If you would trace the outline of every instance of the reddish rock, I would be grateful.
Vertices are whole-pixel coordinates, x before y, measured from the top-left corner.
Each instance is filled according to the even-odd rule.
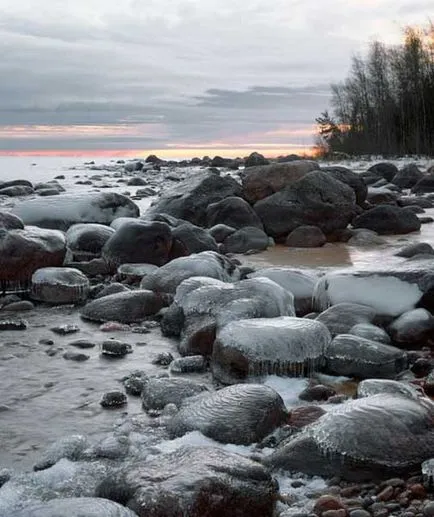
[[[422,499],[426,498],[427,494],[425,488],[422,484],[414,484],[407,487],[410,492],[412,498]]]
[[[314,506],[313,510],[317,515],[324,516],[326,512],[336,510],[342,510],[345,512],[343,517],[346,515],[346,510],[342,501],[340,498],[330,495],[322,495],[316,502]]]
[[[290,425],[295,427],[300,428],[304,427],[314,422],[327,412],[319,406],[302,406],[304,407],[299,407],[293,410],[290,415],[289,422]]]
[[[392,486],[388,486],[382,490],[377,496],[377,499],[380,501],[388,501],[392,498],[394,494],[394,490]]]

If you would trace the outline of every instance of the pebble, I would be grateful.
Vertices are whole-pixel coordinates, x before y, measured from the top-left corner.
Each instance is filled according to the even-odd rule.
[[[39,344],[50,346],[54,345],[54,341],[52,339],[48,339],[44,338],[44,339],[39,340]]]
[[[388,486],[382,490],[377,496],[377,500],[382,501],[388,501],[392,498],[394,494],[394,490],[392,486]]]
[[[96,346],[96,344],[91,341],[85,339],[81,339],[79,340],[73,341],[68,344],[71,346],[73,346],[77,348],[83,349],[87,349],[92,348]]]
[[[337,497],[330,495],[322,495],[316,502],[313,510],[316,514],[320,515],[324,515],[324,512],[331,510],[339,510],[344,509],[345,510],[342,501]],[[345,517],[345,513],[344,516]]]
[[[152,360],[152,364],[162,366],[166,366],[170,365],[174,358],[172,354],[168,352],[166,352],[158,354],[156,358]]]
[[[77,352],[66,352],[62,355],[64,359],[73,361],[78,362],[83,362],[89,359],[90,357],[89,355]]]
[[[114,408],[121,407],[127,404],[127,397],[125,393],[118,391],[113,391],[109,392],[106,392],[103,396],[100,402],[100,405],[105,408]]]
[[[349,517],[371,517],[371,515],[368,511],[361,509],[355,509],[357,510],[352,510],[349,515]]]
[[[66,324],[67,325],[62,325],[54,327],[53,326],[50,330],[55,333],[59,335],[66,335],[78,332],[80,331],[80,330],[79,326]]]
[[[196,356],[183,357],[173,360],[170,364],[170,373],[200,373],[206,371],[206,361],[204,357],[200,355]]]

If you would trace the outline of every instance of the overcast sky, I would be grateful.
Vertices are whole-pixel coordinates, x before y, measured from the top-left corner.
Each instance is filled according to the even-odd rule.
[[[434,16],[433,0],[207,0],[26,0],[0,0],[0,150],[39,149],[140,149],[189,148],[288,149],[311,144],[314,119],[329,103],[329,83],[346,77],[352,53],[364,51],[368,42],[376,37],[387,42],[399,41],[401,28],[406,24],[425,23]]]

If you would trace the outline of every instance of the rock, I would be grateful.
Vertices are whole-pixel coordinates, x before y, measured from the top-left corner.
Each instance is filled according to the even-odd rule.
[[[63,358],[66,360],[70,360],[76,362],[83,362],[89,359],[90,357],[89,355],[82,353],[81,353],[69,351],[63,354]]]
[[[2,307],[1,308],[2,311],[11,312],[19,312],[33,310],[34,306],[32,302],[25,300],[21,300],[23,301],[14,302]]]
[[[362,247],[360,246],[366,247],[382,245],[387,244],[386,240],[379,236],[375,231],[364,229],[358,229],[354,231],[353,235],[348,241],[348,245]]]
[[[102,248],[107,241],[115,232],[114,228],[101,224],[82,224],[76,224],[71,226],[66,233],[66,240],[68,248],[71,250],[75,258],[79,260],[88,260],[100,256]]]
[[[190,222],[199,226],[206,226],[206,211],[208,206],[228,197],[241,195],[241,188],[235,180],[229,177],[222,177],[211,172],[201,172],[192,174],[185,180],[179,183],[174,187],[165,191],[157,202],[152,205],[149,214],[160,213],[164,213]]]
[[[185,256],[193,253],[199,253],[205,251],[211,251],[218,252],[218,246],[213,236],[206,230],[190,223],[186,223],[176,226],[172,231],[173,237],[182,243],[186,251]]]
[[[396,317],[407,311],[414,309],[418,303],[420,307],[429,308],[433,306],[431,299],[432,295],[430,290],[434,279],[434,267],[431,261],[422,260],[405,263],[390,267],[390,266],[373,265],[360,269],[327,273],[319,279],[315,287],[313,298],[313,306],[315,311],[322,311],[331,306],[344,302],[361,304],[372,308],[377,315],[392,316]]]
[[[368,171],[378,175],[384,178],[389,182],[395,177],[398,172],[398,168],[393,163],[387,162],[381,162],[369,167]]]
[[[168,352],[163,352],[159,354],[158,354],[154,360],[153,358],[152,364],[160,366],[168,366],[173,362],[174,358],[172,354]]]
[[[332,342],[327,348],[325,352],[326,365],[325,368],[326,373],[333,375],[353,377],[364,379],[367,378],[390,378],[395,376],[407,367],[407,356],[401,349],[349,334],[340,334],[334,338]]]
[[[71,225],[79,223],[92,223],[109,224],[118,217],[139,217],[139,209],[130,199],[120,194],[109,192],[104,193],[74,194],[66,194],[45,199],[33,199],[21,202],[13,208],[12,213],[20,217],[26,225],[32,225],[40,227],[66,231]]]
[[[209,233],[213,236],[217,243],[219,243],[223,242],[226,238],[227,237],[233,234],[236,230],[236,229],[223,224],[219,224],[209,229]]]
[[[410,258],[418,254],[429,254],[434,256],[434,250],[429,243],[422,242],[420,243],[416,243],[407,245],[394,255],[401,257]]]
[[[418,168],[415,164],[409,164],[398,171],[396,175],[392,178],[391,182],[401,188],[410,188],[414,187],[423,176],[423,174]]]
[[[123,357],[132,351],[131,345],[114,339],[110,339],[112,340],[107,340],[102,343],[101,348],[101,354],[106,356],[113,357]]]
[[[136,512],[139,517],[158,516],[180,516],[188,513],[188,517],[222,516],[229,517],[250,517],[254,515],[265,517],[272,517],[276,501],[277,485],[263,466],[240,455],[209,447],[184,447],[174,452],[159,455],[147,461],[130,465],[121,469],[104,480],[97,489],[97,495],[125,504]]]
[[[244,171],[245,174],[242,180],[243,190],[243,195],[248,202],[253,204],[289,186],[310,172],[319,169],[317,162],[305,160],[300,160],[284,163],[274,163],[269,165],[252,167]]]
[[[89,277],[104,276],[111,274],[111,269],[106,262],[102,259],[93,259],[86,262],[69,262],[65,263],[65,266],[80,270]]]
[[[375,310],[368,306],[351,303],[338,303],[321,313],[316,319],[316,321],[323,323],[329,330],[333,336],[346,333],[355,325],[361,323],[371,323],[374,319],[376,315]]]
[[[431,458],[431,459],[424,461],[421,466],[422,475],[425,488],[432,491],[434,484],[434,458]],[[433,514],[432,514],[434,517],[434,505],[433,508]]]
[[[41,457],[32,468],[36,471],[44,470],[50,468],[63,458],[73,461],[77,461],[81,456],[83,452],[89,445],[87,438],[85,436],[76,434],[78,435],[71,435],[60,438],[55,442],[43,453]]]
[[[15,179],[17,180],[4,181],[0,182],[0,187],[3,188],[7,188],[15,186],[26,186],[32,188],[33,188],[33,184],[29,181],[25,179]]]
[[[423,308],[419,308],[404,313],[391,324],[388,329],[390,335],[394,341],[402,346],[402,345],[411,347],[412,345],[423,344],[434,336],[434,319],[430,312]]]
[[[353,218],[356,212],[355,197],[353,190],[343,183],[332,178],[326,173],[319,171],[309,173],[285,189],[257,202],[253,207],[263,222],[266,233],[274,238],[282,238],[299,226],[306,225],[318,226],[325,234],[331,233],[336,230],[345,228]]]
[[[356,217],[352,222],[353,228],[365,228],[376,231],[379,235],[404,234],[420,230],[420,222],[416,215],[402,208],[388,205],[380,205],[371,209]]]
[[[285,243],[286,246],[291,247],[304,247],[308,248],[315,247],[320,247],[324,245],[327,241],[326,237],[321,230],[321,229],[315,226],[310,226],[305,225],[295,228],[287,237]]]
[[[73,346],[80,349],[86,349],[93,348],[97,345],[94,342],[87,339],[78,339],[80,340],[76,340],[69,343],[70,346]]]
[[[141,396],[144,388],[149,379],[145,372],[140,371],[136,371],[131,374],[123,379],[123,384],[127,393],[127,394],[135,396]]]
[[[175,374],[194,373],[203,373],[206,369],[206,359],[202,356],[198,355],[198,356],[183,357],[175,359],[170,365],[170,372]]]
[[[349,329],[347,333],[370,340],[385,344],[390,344],[390,338],[386,331],[379,327],[370,323],[358,323]]]
[[[294,297],[295,308],[297,315],[304,315],[312,311],[312,297],[317,280],[317,277],[310,272],[306,271],[302,271],[285,267],[267,267],[259,270],[248,275],[248,278],[266,277],[275,282],[292,294]]]
[[[223,249],[225,253],[245,253],[252,250],[259,251],[265,250],[269,244],[269,238],[264,232],[264,231],[256,227],[251,226],[247,226],[236,231],[227,237],[223,242]]]
[[[404,207],[411,206],[415,205],[424,209],[429,208],[433,208],[434,206],[433,201],[423,196],[416,196],[412,195],[410,196],[400,196],[398,204]]]
[[[423,357],[419,357],[410,367],[410,371],[414,374],[416,378],[423,378],[427,376],[434,368],[434,364],[428,359]]]
[[[252,152],[246,159],[244,164],[246,168],[251,167],[264,165],[268,165],[269,164],[269,160],[268,160],[261,154],[257,152]]]
[[[382,187],[377,187],[373,186],[368,188],[367,201],[372,205],[380,205],[385,204],[396,205],[398,198],[398,194],[392,191],[384,186]]]
[[[148,183],[146,179],[139,177],[131,177],[127,182],[127,186],[146,186]]]
[[[289,424],[293,427],[300,429],[309,425],[316,421],[323,415],[327,412],[319,406],[308,405],[308,406],[297,407],[292,410],[290,415]]]
[[[313,510],[315,514],[322,516],[326,512],[332,510],[339,510],[345,508],[340,498],[330,495],[323,495],[316,501]]]
[[[266,278],[255,278],[241,281],[235,284],[229,284],[215,281],[198,287],[198,282],[193,279],[185,280],[179,288],[175,297],[174,304],[182,309],[184,315],[183,328],[180,342],[177,347],[182,355],[211,355],[216,331],[232,321],[254,318],[274,318],[280,316],[291,316],[295,315],[292,295],[272,281]]]
[[[34,300],[52,304],[63,304],[80,303],[85,302],[88,296],[90,287],[89,281],[85,275],[80,271],[72,268],[60,267],[47,267],[39,269],[33,273],[31,280],[31,286],[30,297]]]
[[[433,517],[434,515],[434,501],[429,501],[425,503],[423,507],[423,516],[426,517]]]
[[[102,256],[107,263],[114,269],[125,263],[147,263],[161,266],[167,263],[169,259],[173,240],[170,227],[166,223],[156,222],[149,223],[139,220],[137,221],[128,221],[121,225],[115,233],[111,236],[102,249]]]
[[[24,229],[24,224],[22,220],[17,216],[8,212],[2,211],[0,211],[0,228],[5,228],[6,230],[23,229]]]
[[[333,166],[331,167],[321,167],[321,170],[327,173],[335,179],[345,184],[352,188],[355,194],[357,204],[362,205],[366,201],[367,195],[367,189],[366,185],[363,180],[360,176],[349,169],[345,167],[339,166]]]
[[[126,263],[128,264],[123,264],[118,267],[117,272],[118,278],[134,283],[140,282],[143,277],[154,272],[158,270],[158,266],[151,264],[136,264]],[[124,287],[126,287],[121,284],[111,284],[111,286],[116,285],[121,285]]]
[[[309,475],[338,476],[355,481],[383,479],[405,474],[419,468],[421,463],[431,457],[434,441],[432,418],[434,409],[430,404],[400,396],[382,394],[350,401],[333,407],[316,422],[285,443],[263,461],[265,465],[273,468],[304,472]]]
[[[336,394],[336,391],[331,387],[320,384],[308,387],[299,394],[299,399],[305,401],[309,402],[320,401],[325,401]]]
[[[140,289],[140,290],[116,293],[92,301],[83,307],[81,311],[82,318],[101,322],[116,321],[122,323],[132,323],[139,322],[150,316],[155,315],[161,308],[167,304],[165,297],[149,291]]]
[[[27,227],[23,230],[19,229],[8,231],[0,228],[0,290],[15,290],[20,291],[28,288],[33,273],[40,268],[49,267],[61,266],[64,260],[66,249],[65,237],[61,232],[33,227]]]
[[[226,282],[231,282],[239,279],[239,274],[237,266],[227,258],[217,253],[208,251],[186,257],[181,257],[173,260],[158,270],[144,277],[141,283],[141,288],[148,289],[156,292],[169,293],[174,293],[181,282],[193,276],[197,276],[213,278]]]
[[[220,442],[247,445],[259,441],[285,422],[287,415],[283,401],[278,393],[268,386],[256,384],[237,384],[217,391],[184,401],[183,405],[178,413],[173,417],[168,426],[169,433],[173,437],[178,437],[192,431],[199,431],[206,436]]]
[[[430,175],[423,176],[411,189],[412,193],[417,194],[430,193],[434,192],[434,174],[428,174]]]
[[[96,296],[94,296],[95,299],[99,299],[109,295],[120,293],[123,293],[130,292],[129,288],[122,284],[118,283],[114,283],[110,284],[100,290]],[[133,266],[135,265],[131,265],[127,265],[124,266]],[[122,267],[121,265],[120,268]],[[119,267],[118,270],[119,272]]]
[[[121,407],[127,404],[127,398],[124,392],[117,391],[113,391],[109,392],[105,392],[99,404],[104,408],[114,408]]]
[[[33,193],[34,189],[31,187],[24,185],[18,185],[6,187],[0,185],[0,196],[7,196],[12,197],[27,196]]]
[[[174,404],[179,408],[184,400],[195,395],[197,395],[207,390],[207,386],[183,378],[163,377],[161,378],[150,378],[145,384],[142,393],[142,405],[145,410],[162,410],[168,404]]]
[[[61,336],[72,334],[80,331],[80,329],[77,325],[65,324],[66,325],[61,325],[54,327],[53,326],[50,330],[56,334],[61,335],[63,335]]]
[[[231,384],[245,381],[248,377],[272,374],[284,376],[308,376],[322,366],[324,353],[331,340],[330,334],[324,325],[315,321],[300,318],[286,317],[276,317],[272,318],[259,318],[234,321],[228,324],[218,331],[213,347],[211,366],[214,376],[217,380],[226,384]]]
[[[236,197],[228,197],[216,203],[210,204],[207,208],[206,214],[207,216],[207,226],[210,227],[220,224],[226,225],[232,228],[239,229],[246,227],[256,227],[263,231],[263,225],[257,214],[247,202],[240,197]]]
[[[7,331],[14,330],[12,331],[26,330],[28,326],[28,324],[25,320],[17,319],[13,320],[9,319],[3,319],[1,320],[0,321],[0,331]]]

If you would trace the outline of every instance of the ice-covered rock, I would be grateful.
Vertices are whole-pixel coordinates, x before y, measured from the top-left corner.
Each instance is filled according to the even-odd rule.
[[[283,469],[303,472],[310,475],[340,476],[346,479],[371,481],[379,478],[396,477],[419,469],[422,462],[432,457],[434,445],[434,406],[430,401],[414,399],[397,395],[380,394],[347,402],[331,409],[318,420],[286,443],[264,460],[265,464],[275,469]]]
[[[339,303],[332,306],[319,314],[316,320],[325,324],[333,336],[340,334],[346,333],[355,325],[361,323],[370,323],[374,320],[376,313],[374,309],[368,306],[354,303]]]
[[[168,426],[169,432],[173,437],[181,436],[188,432],[198,430],[206,436],[220,442],[246,445],[258,442],[285,422],[288,416],[282,399],[278,393],[268,386],[257,384],[237,384],[209,393],[185,400],[183,405],[179,412],[173,417]]]
[[[61,438],[51,445],[47,450],[43,452],[41,458],[37,461],[33,467],[35,471],[43,470],[51,467],[63,458],[73,461],[77,461],[81,456],[83,452],[89,445],[88,439],[83,435],[69,435]]]
[[[139,217],[139,209],[134,202],[125,196],[111,192],[102,193],[76,194],[65,194],[42,199],[37,198],[21,202],[14,207],[12,212],[21,218],[26,225],[32,225],[40,227],[61,230],[66,230],[75,223],[92,223],[109,224],[118,217]]]
[[[70,249],[77,260],[89,260],[101,255],[102,248],[109,238],[115,233],[114,229],[106,225],[91,223],[82,223],[71,226],[66,233],[66,240],[68,248]]]
[[[211,364],[214,377],[219,381],[228,384],[242,382],[250,377],[272,374],[283,376],[308,376],[323,365],[325,351],[332,340],[330,334],[324,324],[312,320],[292,317],[279,317],[275,318],[263,318],[234,321],[225,326],[218,332],[214,343]]]
[[[162,410],[168,404],[173,404],[179,408],[184,400],[193,396],[208,391],[206,386],[188,379],[171,377],[160,377],[162,378],[151,377],[144,382],[142,393],[142,405],[145,410]]]
[[[421,391],[418,390],[417,387],[403,382],[389,379],[365,379],[358,384],[357,389],[357,397],[359,398],[368,397],[379,394],[398,395],[406,396],[417,400],[422,396]]]
[[[423,344],[434,336],[434,319],[430,312],[422,308],[414,309],[403,314],[393,322],[388,329],[393,341],[401,345],[406,345],[410,346],[418,344]]]
[[[348,330],[348,334],[350,334],[374,341],[386,344],[390,344],[391,339],[387,332],[382,328],[377,326],[370,323],[360,323],[356,324]]]
[[[407,367],[407,357],[405,352],[395,347],[349,334],[340,334],[334,338],[325,351],[325,372],[334,375],[361,378],[393,378]]]
[[[17,216],[8,212],[4,211],[0,211],[0,228],[4,228],[7,230],[20,229],[24,229],[24,224],[22,220]]]
[[[34,503],[10,515],[9,517],[137,517],[137,514],[125,507],[117,503],[101,498],[84,497],[80,498],[72,497],[70,498],[61,498],[39,503]]]
[[[32,274],[31,283],[30,297],[34,300],[52,304],[60,304],[81,303],[87,300],[90,288],[89,280],[82,272],[76,269],[64,267],[50,267],[39,269]]]

